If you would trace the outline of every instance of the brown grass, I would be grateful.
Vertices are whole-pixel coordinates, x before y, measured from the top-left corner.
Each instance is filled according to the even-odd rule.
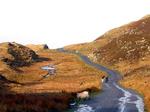
[[[112,68],[117,70],[123,74],[124,76],[123,81],[120,83],[126,87],[131,88],[138,91],[138,92],[144,96],[145,103],[148,110],[148,112],[150,112],[150,74],[149,70],[150,66],[150,31],[149,33],[150,25],[150,16],[146,16],[140,20],[133,22],[117,28],[111,30],[107,32],[94,41],[90,43],[76,45],[64,47],[67,49],[72,50],[77,50],[88,56],[96,62]]]
[[[1,97],[0,104],[0,112],[48,112],[49,110],[53,111],[57,111],[62,112],[67,108],[68,108],[69,100],[73,98],[74,97],[69,94],[62,94],[58,93],[60,94],[0,94],[0,99]]]
[[[30,93],[35,91],[40,93],[44,91],[45,92],[59,92],[63,91],[70,92],[74,92],[81,91],[87,89],[93,88],[97,88],[97,90],[99,90],[101,85],[99,80],[100,78],[104,73],[100,72],[97,70],[93,68],[88,66],[81,61],[77,56],[60,53],[53,51],[42,51],[44,52],[39,52],[39,56],[41,56],[47,58],[47,56],[52,58],[50,59],[52,60],[43,62],[35,63],[29,67],[24,67],[18,68],[21,72],[12,77],[9,78],[12,79],[18,82],[25,84],[30,84],[26,86],[26,85],[18,87],[15,87],[10,90],[15,91],[23,93],[27,91]],[[56,66],[57,72],[54,76],[51,76],[47,78],[40,81],[39,81],[46,73],[47,75],[47,71],[41,70],[40,67],[47,65],[49,64],[53,64]],[[31,84],[34,83],[36,84]]]
[[[0,92],[5,94],[0,95],[1,100],[0,103],[0,111],[5,112],[21,112],[19,111],[26,112],[30,111],[37,112],[47,112],[48,109],[52,109],[61,111],[67,108],[68,108],[68,103],[71,98],[73,98],[72,93],[74,93],[85,90],[100,90],[101,88],[100,77],[106,73],[101,72],[98,70],[86,65],[76,56],[57,52],[53,50],[44,50],[37,52],[40,58],[41,57],[50,59],[46,61],[32,63],[30,66],[26,66],[14,68],[11,67],[5,63],[1,61],[0,60],[1,66],[0,73],[4,76],[9,80],[14,81],[19,83],[21,84],[7,83],[2,82],[0,89]],[[43,76],[47,74],[47,71],[41,70],[41,67],[44,66],[48,65],[51,64],[55,65],[57,70],[56,74],[45,79],[42,79]],[[59,94],[61,93],[66,93],[63,95]]]

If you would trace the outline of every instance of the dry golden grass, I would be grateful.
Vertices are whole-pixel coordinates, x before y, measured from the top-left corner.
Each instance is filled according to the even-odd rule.
[[[22,67],[18,68],[20,72],[14,76],[8,79],[12,79],[17,82],[25,84],[24,86],[18,86],[11,88],[11,90],[17,92],[25,93],[27,92],[32,93],[37,92],[35,93],[50,92],[63,92],[61,91],[70,92],[75,92],[93,88],[99,90],[101,86],[100,81],[100,77],[105,74],[83,63],[77,56],[68,54],[60,53],[59,53],[55,51],[46,50],[48,51],[43,51],[38,53],[40,57],[49,58],[50,56],[50,60],[48,61],[40,62],[32,64],[30,67]],[[46,71],[39,69],[43,66],[50,65],[48,64],[53,64],[56,66],[57,72],[55,75],[49,77],[42,80],[40,80],[46,73],[47,75],[47,71]]]
[[[59,110],[63,111],[64,109],[68,108],[69,101],[73,98],[72,93],[74,93],[85,90],[100,90],[101,86],[100,77],[106,73],[104,73],[83,63],[77,56],[68,54],[61,53],[53,50],[44,50],[37,52],[39,56],[40,57],[45,58],[50,60],[32,63],[30,66],[17,67],[15,68],[8,65],[2,61],[0,61],[1,66],[0,70],[0,74],[4,76],[9,80],[14,81],[19,83],[21,84],[9,83],[2,81],[0,81],[0,99],[1,97],[0,106],[0,111],[5,112],[19,112],[24,110],[24,112],[30,111],[39,112],[46,112],[50,109]],[[47,72],[47,71],[42,70],[41,67],[44,66],[48,65],[51,64],[55,65],[57,71],[55,75],[42,79],[45,74],[46,76]]]

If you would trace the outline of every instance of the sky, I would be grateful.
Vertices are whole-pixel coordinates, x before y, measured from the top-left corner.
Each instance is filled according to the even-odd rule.
[[[92,41],[107,31],[111,29],[133,21],[137,20],[146,15],[150,13],[150,0],[0,0],[0,42],[15,42],[23,44],[47,44],[51,48],[57,48],[72,44]]]

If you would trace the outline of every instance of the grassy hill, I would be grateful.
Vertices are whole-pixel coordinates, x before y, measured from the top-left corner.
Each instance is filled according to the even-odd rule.
[[[57,110],[61,111],[68,108],[69,100],[73,98],[72,93],[74,93],[85,90],[101,90],[101,84],[99,80],[101,76],[105,74],[105,73],[99,71],[85,64],[76,56],[58,52],[54,50],[45,49],[41,49],[37,51],[33,51],[30,45],[31,49],[25,46],[16,43],[12,43],[6,42],[8,43],[1,43],[0,46],[0,66],[1,64],[0,71],[0,112],[21,112],[19,111],[27,112],[31,111],[38,112],[46,112],[50,109]],[[56,68],[56,74],[52,76],[46,78],[42,77],[47,74],[47,71],[42,70],[41,67],[45,66],[50,64],[54,65]],[[33,46],[34,48],[37,46]]]
[[[124,86],[135,89],[139,92],[144,96],[146,105],[149,110],[150,108],[150,82],[149,84],[150,78],[150,16],[148,15],[137,21],[135,21],[117,28],[111,30],[107,32],[103,35],[98,38],[94,41],[90,43],[86,43],[68,46],[64,47],[67,49],[72,50],[77,50],[88,56],[94,61],[96,62],[117,70],[121,72],[124,76],[123,81],[121,82]]]

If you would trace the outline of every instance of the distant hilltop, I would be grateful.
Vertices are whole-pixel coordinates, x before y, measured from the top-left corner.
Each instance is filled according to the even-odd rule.
[[[44,50],[49,49],[48,45],[46,44],[39,44],[37,45],[33,44],[29,44],[25,46],[27,46],[27,47],[35,51]]]

